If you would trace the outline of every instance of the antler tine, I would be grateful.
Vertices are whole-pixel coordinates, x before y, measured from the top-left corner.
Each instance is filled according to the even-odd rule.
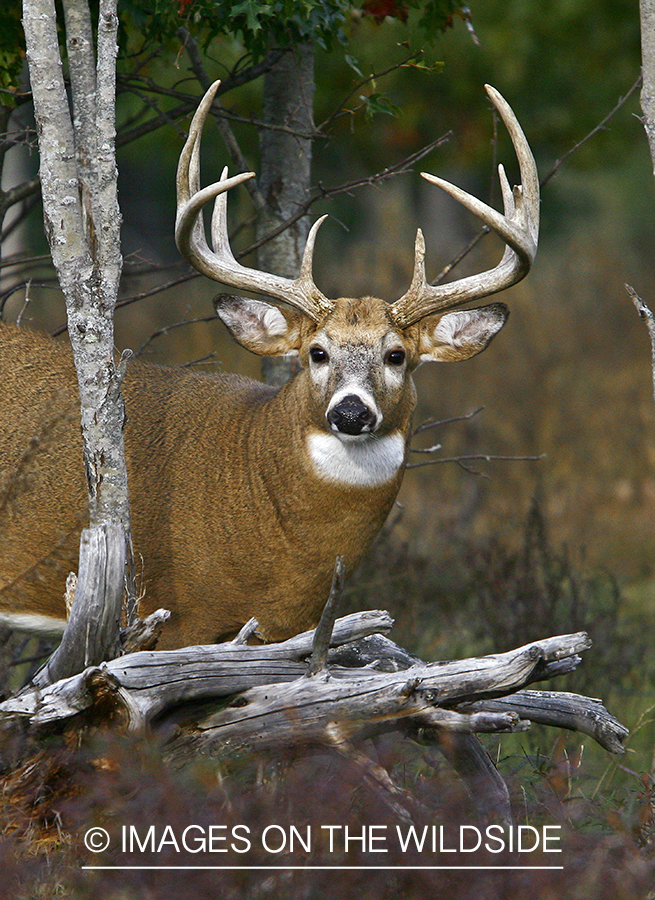
[[[191,122],[188,137],[180,156],[177,173],[177,211],[175,237],[178,248],[191,265],[203,274],[230,287],[262,294],[284,301],[302,311],[315,321],[320,321],[333,307],[333,303],[326,298],[315,285],[312,276],[312,256],[316,233],[325,216],[315,223],[308,238],[299,275],[296,279],[289,279],[246,267],[237,262],[230,247],[227,225],[227,191],[253,177],[252,172],[227,177],[227,169],[223,170],[221,180],[200,190],[199,148],[203,126],[220,82],[215,82],[205,94]],[[201,215],[202,207],[211,199],[215,199],[211,230],[213,250],[208,247]]]
[[[504,215],[451,183],[427,173],[421,173],[425,179],[441,188],[477,216],[503,239],[507,245],[502,258],[495,268],[479,274],[462,278],[444,285],[428,285],[425,275],[425,244],[420,228],[416,239],[414,272],[410,288],[392,307],[392,315],[397,325],[404,328],[432,313],[485,297],[515,284],[528,273],[536,254],[538,241],[540,190],[535,161],[526,138],[510,106],[493,86],[485,85],[486,90],[509,132],[518,159],[522,184],[511,190],[503,166],[498,166],[504,209]]]

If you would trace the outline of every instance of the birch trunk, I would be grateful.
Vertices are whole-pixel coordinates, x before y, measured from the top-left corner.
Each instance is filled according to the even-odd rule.
[[[643,122],[649,143],[654,175],[655,173],[655,0],[640,0],[641,43],[642,47],[642,77],[641,105],[644,115]]]
[[[83,535],[80,547],[80,577],[74,603],[78,608],[68,625],[80,632],[65,638],[60,651],[41,675],[41,682],[75,673],[92,660],[99,662],[116,654],[125,576],[125,563],[131,546],[127,478],[123,439],[125,413],[120,387],[127,358],[115,366],[113,316],[121,271],[120,225],[114,145],[115,129],[115,73],[117,24],[116,0],[100,0],[96,58],[89,7],[86,0],[63,0],[73,108],[71,115],[59,50],[54,0],[23,0],[23,20],[39,144],[45,230],[66,304],[68,327],[79,383],[84,458],[89,500],[90,528]],[[98,630],[93,641],[87,639],[90,624]]]

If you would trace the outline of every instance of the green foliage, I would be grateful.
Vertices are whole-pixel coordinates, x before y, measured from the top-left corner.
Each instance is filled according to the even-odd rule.
[[[368,95],[361,95],[360,98],[364,105],[366,118],[370,119],[379,114],[383,114],[393,116],[398,116],[401,110],[386,97],[382,94],[378,93],[372,93]]]
[[[330,49],[336,41],[347,44],[347,25],[352,15],[369,15],[379,24],[390,18],[406,22],[410,9],[421,12],[420,26],[429,38],[453,24],[453,15],[460,10],[456,0],[410,0],[406,3],[395,0],[364,0],[359,10],[346,0],[241,0],[235,4],[227,0],[121,0],[118,9],[128,14],[136,30],[148,38],[164,41],[172,37],[180,26],[185,26],[206,45],[217,36],[235,36],[255,59],[259,59],[273,46],[287,47],[310,41],[324,49]]]
[[[217,36],[235,36],[254,60],[259,59],[273,46],[287,47],[310,41],[327,51],[337,41],[345,45],[348,39],[347,25],[355,7],[346,0],[240,0],[234,3],[229,0],[119,0],[118,7],[122,25],[121,42],[124,48],[133,36],[151,42],[166,42],[174,38],[178,29],[185,25],[206,47]],[[456,0],[410,0],[406,3],[395,0],[364,0],[357,14],[370,16],[379,23],[391,17],[406,22],[410,10],[419,10],[421,14],[420,24],[426,36],[430,37],[450,26],[453,16],[460,10]],[[16,90],[25,56],[24,39],[21,23],[21,0],[5,0],[0,6],[0,89]],[[349,65],[356,68],[358,62],[349,56]]]
[[[23,35],[21,23],[21,6],[19,2],[8,2],[4,1],[0,6],[0,89],[7,90],[17,90],[20,74],[25,56]],[[3,105],[7,104],[7,93],[2,99]]]
[[[257,0],[244,0],[234,3],[223,0],[138,0],[120,0],[120,10],[129,14],[136,29],[147,37],[158,40],[166,40],[173,37],[180,26],[186,27],[206,44],[219,35],[235,35],[255,59],[262,57],[272,44],[290,46],[311,40],[327,49],[335,37],[341,37],[349,6],[345,0]]]

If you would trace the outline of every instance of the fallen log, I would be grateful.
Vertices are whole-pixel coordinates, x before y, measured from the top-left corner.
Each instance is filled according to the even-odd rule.
[[[572,670],[591,643],[585,633],[552,637],[503,653],[461,660],[423,663],[378,636],[393,624],[386,612],[370,611],[337,619],[328,642],[338,650],[313,672],[308,662],[313,653],[315,632],[307,632],[279,644],[253,645],[242,643],[243,635],[232,642],[167,651],[138,651],[91,668],[41,689],[33,687],[0,704],[0,716],[22,719],[34,727],[51,725],[100,708],[120,717],[129,729],[155,728],[175,715],[181,706],[214,700],[221,707],[184,726],[175,742],[216,755],[244,748],[273,749],[301,744],[336,743],[395,729],[419,734],[429,728],[464,733],[524,730],[532,721],[583,731],[611,752],[619,753],[628,731],[609,714],[600,701],[569,694],[525,690],[526,685]],[[397,671],[379,671],[392,659]]]

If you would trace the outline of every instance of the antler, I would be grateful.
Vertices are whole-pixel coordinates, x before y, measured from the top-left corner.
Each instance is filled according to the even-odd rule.
[[[221,180],[201,190],[199,152],[203,126],[220,82],[216,81],[206,92],[192,120],[187,140],[181,153],[177,171],[177,210],[175,238],[179,250],[195,269],[212,279],[238,289],[264,294],[285,302],[304,312],[315,321],[320,321],[333,307],[333,303],[324,296],[314,283],[312,275],[312,259],[316,233],[326,216],[319,218],[312,227],[308,236],[299,276],[294,280],[248,268],[237,262],[230,248],[227,226],[227,190],[253,177],[255,173],[244,173],[228,178],[227,169],[223,170]],[[208,246],[200,213],[204,204],[215,197],[211,228],[212,250]]]
[[[496,293],[518,282],[527,274],[536,255],[538,241],[540,193],[538,175],[534,158],[524,134],[510,106],[493,86],[485,85],[485,89],[507,128],[518,158],[522,184],[511,190],[503,166],[498,166],[504,207],[504,215],[457,187],[433,175],[422,173],[423,177],[445,190],[498,234],[507,244],[503,257],[496,267],[480,274],[466,277],[444,285],[428,285],[425,275],[425,244],[422,232],[418,229],[415,248],[415,264],[412,282],[407,292],[392,305],[392,316],[398,327],[405,328],[433,312],[449,308]]]

